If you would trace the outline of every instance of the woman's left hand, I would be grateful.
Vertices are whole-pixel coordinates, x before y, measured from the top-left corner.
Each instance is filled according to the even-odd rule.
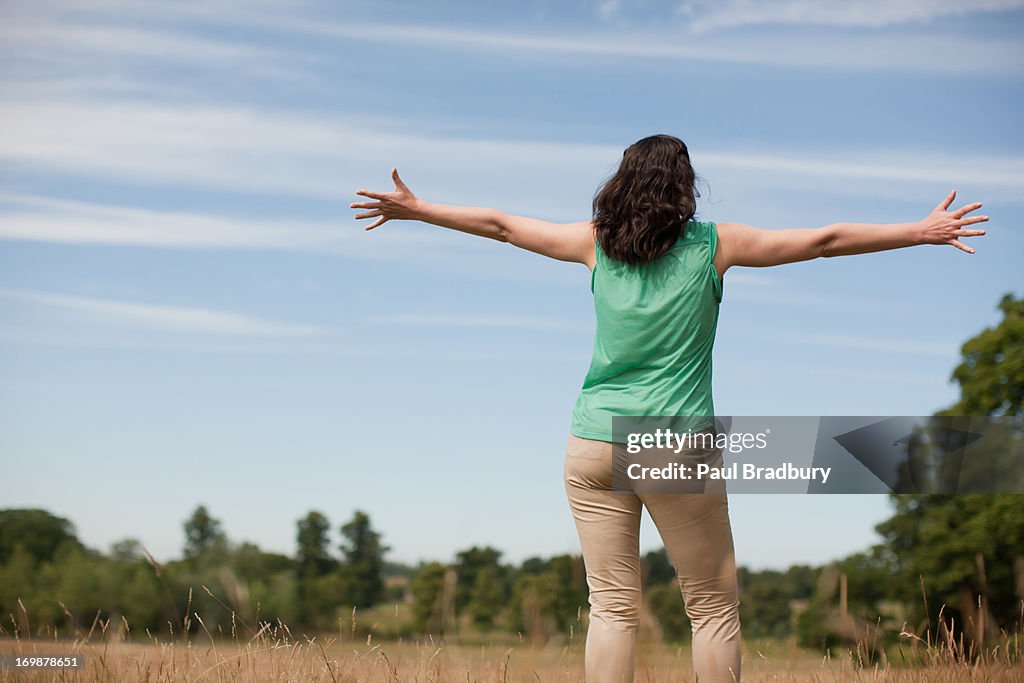
[[[374,192],[366,190],[358,190],[356,194],[379,200],[375,202],[358,202],[350,204],[350,208],[360,208],[371,209],[371,211],[354,216],[358,219],[379,217],[379,219],[364,229],[370,230],[392,219],[417,219],[418,215],[417,208],[419,200],[404,183],[399,176],[397,168],[392,168],[392,178],[395,184],[395,191],[386,193]]]
[[[945,244],[951,245],[970,254],[976,253],[973,248],[962,243],[958,238],[980,236],[986,234],[984,229],[963,229],[967,226],[988,221],[987,215],[966,216],[982,207],[982,203],[978,202],[967,204],[955,211],[947,211],[957,195],[955,188],[948,196],[935,207],[927,217],[920,222],[923,243],[940,245]]]

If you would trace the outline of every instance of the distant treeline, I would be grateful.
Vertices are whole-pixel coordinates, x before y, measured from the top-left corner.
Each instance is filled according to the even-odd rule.
[[[205,507],[199,507],[184,524],[185,542],[183,558],[160,565],[133,539],[115,543],[106,554],[82,545],[69,521],[38,509],[0,510],[0,606],[4,631],[39,633],[89,631],[95,621],[137,636],[175,634],[187,629],[242,636],[268,621],[285,624],[293,633],[331,631],[365,637],[371,630],[377,638],[512,632],[535,644],[585,629],[588,593],[582,557],[569,555],[529,559],[518,565],[502,562],[500,549],[476,546],[457,553],[450,563],[430,562],[413,567],[385,562],[386,550],[366,513],[358,512],[339,528],[343,542],[331,553],[328,518],[315,510],[297,522],[295,556],[265,552],[252,543],[232,544]],[[785,571],[739,570],[744,637],[794,637],[801,645],[820,648],[872,638],[884,643],[906,628],[918,633],[935,626],[939,609],[972,639],[1016,628],[1024,595],[1024,496],[897,497],[897,515],[878,527],[888,542],[823,567],[795,566]],[[667,641],[687,641],[690,627],[672,564],[662,548],[641,558],[646,625]]]

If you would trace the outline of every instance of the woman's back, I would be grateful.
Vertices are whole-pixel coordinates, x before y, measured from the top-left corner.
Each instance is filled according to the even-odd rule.
[[[713,425],[714,410],[711,387],[712,367],[711,356],[723,286],[712,263],[717,245],[716,224],[690,220],[686,225],[681,238],[662,256],[646,264],[633,265],[609,258],[597,243],[591,286],[595,301],[596,327],[592,361],[573,412],[571,433],[582,438],[613,441],[612,416],[688,416],[703,418],[687,425],[696,431]]]

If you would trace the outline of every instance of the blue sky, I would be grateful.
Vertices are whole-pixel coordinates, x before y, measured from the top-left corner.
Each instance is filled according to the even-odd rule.
[[[0,506],[40,506],[74,520],[85,543],[98,547],[135,536],[162,560],[180,553],[183,520],[197,504],[206,504],[232,538],[291,553],[297,518],[316,508],[338,525],[359,508],[368,512],[397,560],[444,559],[473,543],[501,547],[509,560],[579,551],[560,476],[571,408],[588,364],[593,322],[587,270],[428,225],[395,221],[367,234],[348,207],[357,188],[389,190],[392,165],[419,197],[568,222],[589,219],[593,193],[635,139],[663,131],[686,140],[703,187],[698,217],[776,228],[814,227],[837,221],[898,222],[922,218],[952,187],[960,204],[981,200],[991,220],[972,257],[946,246],[729,272],[714,357],[716,406],[722,415],[917,415],[947,406],[957,395],[948,379],[962,341],[998,320],[996,304],[1005,291],[1021,292],[1024,132],[1019,124],[1024,93],[1024,1],[820,3],[813,0],[696,2],[204,3],[59,0],[4,3],[0,11],[0,457],[4,484]],[[825,561],[868,546],[890,507],[885,496],[734,496],[732,514],[739,563],[756,568]],[[659,545],[653,525],[644,521],[643,549]]]

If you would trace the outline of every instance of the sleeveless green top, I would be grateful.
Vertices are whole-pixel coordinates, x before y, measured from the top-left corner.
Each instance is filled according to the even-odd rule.
[[[687,222],[681,238],[662,256],[646,264],[634,265],[611,259],[596,242],[596,264],[590,276],[596,315],[596,328],[592,360],[573,411],[570,432],[578,437],[613,442],[612,416],[674,416],[697,417],[700,428],[713,426],[712,371],[712,350],[723,291],[722,282],[712,264],[717,245],[717,231],[714,222]]]

